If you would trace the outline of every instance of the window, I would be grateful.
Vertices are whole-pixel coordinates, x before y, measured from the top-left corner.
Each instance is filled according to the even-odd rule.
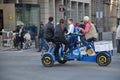
[[[39,26],[40,18],[40,6],[37,4],[16,4],[15,7],[16,20],[16,24],[18,22],[23,22],[24,24],[25,29],[30,31],[31,37],[33,39],[35,39],[35,37],[37,34]]]

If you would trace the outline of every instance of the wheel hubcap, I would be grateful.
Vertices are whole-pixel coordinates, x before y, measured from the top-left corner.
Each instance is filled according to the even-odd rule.
[[[51,64],[51,58],[49,57],[45,57],[44,62],[46,64]]]
[[[99,58],[99,62],[102,64],[106,63],[107,62],[107,58],[104,56],[100,56]]]

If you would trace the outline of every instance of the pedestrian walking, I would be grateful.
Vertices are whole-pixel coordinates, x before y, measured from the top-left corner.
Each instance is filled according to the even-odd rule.
[[[120,25],[118,25],[117,32],[116,33],[117,45],[117,52],[120,53]]]
[[[39,50],[36,52],[41,52],[43,48],[44,47],[46,51],[47,51],[49,47],[48,46],[44,37],[44,28],[45,30],[43,22],[40,23],[40,28],[38,37],[40,41]]]
[[[53,38],[54,36],[54,26],[53,22],[54,18],[53,17],[49,17],[49,21],[46,25],[44,31],[44,36],[47,42],[54,42]]]

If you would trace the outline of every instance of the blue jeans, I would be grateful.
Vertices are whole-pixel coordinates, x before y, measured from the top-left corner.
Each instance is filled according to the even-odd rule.
[[[49,48],[44,38],[40,38],[40,42],[39,51],[41,51],[43,47],[47,50],[49,49]]]

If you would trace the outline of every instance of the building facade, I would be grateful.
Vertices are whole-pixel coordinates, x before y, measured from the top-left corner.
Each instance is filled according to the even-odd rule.
[[[25,4],[36,4],[40,5],[39,11],[37,8],[37,10],[39,13],[39,15],[33,15],[38,18],[40,19],[34,20],[36,18],[32,17],[29,19],[34,19],[29,22],[30,24],[34,24],[34,22],[38,22],[36,23],[37,25],[35,26],[39,26],[39,22],[42,21],[46,24],[48,22],[48,18],[49,16],[53,16],[54,17],[54,21],[55,23],[59,22],[60,17],[61,18],[64,18],[66,21],[68,18],[72,18],[74,21],[74,23],[79,22],[83,19],[84,16],[90,16],[92,21],[96,23],[100,32],[105,31],[114,31],[116,28],[117,24],[119,24],[120,22],[120,0],[0,0],[0,4],[12,3],[13,4],[17,3],[18,4],[22,3]],[[5,17],[4,26],[9,26],[8,22],[9,22],[9,18],[8,20]],[[59,9],[61,6],[64,7],[64,11],[60,11]],[[10,26],[15,26],[15,24],[16,22],[10,22],[10,23],[15,23]],[[30,12],[26,12],[24,16],[28,16],[27,14]],[[36,14],[31,11],[31,16],[32,14]],[[30,20],[27,18],[25,18],[25,20]],[[4,8],[3,7],[0,7],[0,8]],[[16,21],[16,18],[15,20],[12,21]],[[23,22],[25,23],[28,21]],[[6,8],[4,6],[5,10]],[[10,13],[12,11],[11,9]],[[8,16],[5,12],[4,14],[6,14]],[[13,13],[13,14],[17,15],[14,13]],[[34,10],[33,7],[32,9]],[[11,16],[10,14],[9,16]]]
[[[92,19],[97,25],[100,32],[105,31],[105,32],[114,31],[116,30],[117,22],[117,7],[118,9],[117,3],[120,1],[116,0],[91,0],[92,5],[91,3],[92,7],[91,5],[92,8],[91,9],[92,14],[91,12],[92,18]]]
[[[23,21],[25,25],[29,25],[34,24],[38,27],[39,26],[39,22],[42,21],[46,24],[48,22],[48,18],[49,16],[53,16],[54,17],[54,21],[55,23],[59,22],[59,19],[64,18],[66,21],[68,18],[72,18],[76,24],[76,22],[80,22],[83,18],[85,16],[90,16],[91,18],[91,0],[0,0],[0,9],[4,9],[3,10],[4,13],[3,13],[5,18],[4,19],[4,28],[7,29],[9,28],[7,26],[11,25],[12,28],[8,29],[10,30],[14,29],[16,25],[16,21],[19,20]],[[15,5],[18,4],[35,4],[40,5],[39,11],[38,8],[28,8],[26,5],[21,11],[21,8],[18,9]],[[62,7],[65,9],[62,11],[60,11],[60,7]],[[7,18],[9,17],[14,18],[14,19]],[[9,12],[9,8],[12,10],[10,11]],[[8,12],[4,12],[6,9],[7,11]],[[9,16],[6,18],[5,16]],[[9,14],[6,13],[10,12],[9,13]],[[9,7],[6,6],[11,6]],[[9,22],[10,24],[7,23]],[[9,5],[10,4],[12,5]],[[6,27],[8,28],[5,28]]]
[[[40,10],[41,12],[40,16],[41,22],[42,20],[45,24],[46,23],[48,22],[48,18],[49,16],[53,16],[54,17],[54,21],[55,23],[59,22],[59,19],[62,18],[66,19],[67,18],[71,18],[75,21],[73,22],[78,22],[84,18],[82,17],[86,15],[91,17],[91,0],[22,0],[22,3],[36,3],[40,4],[40,8],[41,6]],[[63,6],[64,7],[64,11],[59,11],[60,6]]]
[[[120,0],[118,0],[117,3],[117,25],[120,25]]]

